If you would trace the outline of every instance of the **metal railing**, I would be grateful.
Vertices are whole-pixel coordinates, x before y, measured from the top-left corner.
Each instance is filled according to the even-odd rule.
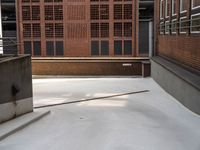
[[[180,29],[178,30],[185,29],[189,29],[191,30],[193,28],[197,28],[199,27],[200,29],[200,18],[196,18],[194,19],[189,19],[180,21],[176,21],[175,23],[172,21],[166,24],[165,23],[164,21],[162,26],[160,23],[159,26],[159,31],[161,32],[165,32],[167,27],[167,30],[175,30]],[[199,21],[199,24],[197,25],[193,25],[192,21],[193,22],[194,21]],[[200,33],[200,30],[196,31]]]

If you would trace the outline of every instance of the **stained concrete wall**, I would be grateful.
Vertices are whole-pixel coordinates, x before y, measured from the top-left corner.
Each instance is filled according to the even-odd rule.
[[[26,55],[27,56],[22,56],[16,57],[12,56],[6,57],[0,57],[0,122],[1,122],[5,121],[22,114],[33,111],[32,92],[32,81],[31,64],[31,60],[30,56]]]
[[[170,65],[170,63],[165,63],[165,61],[160,62],[154,59],[152,60],[151,61],[151,75],[154,80],[163,88],[170,94],[175,97],[178,101],[195,113],[200,114],[200,86],[199,81],[200,83],[200,77],[197,75],[195,75],[190,72],[180,68],[174,64]]]

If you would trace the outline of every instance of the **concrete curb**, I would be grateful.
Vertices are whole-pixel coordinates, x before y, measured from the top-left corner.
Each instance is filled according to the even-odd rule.
[[[10,121],[6,122],[2,124],[0,124],[0,141],[1,141],[11,135],[24,128],[34,122],[42,118],[50,113],[50,110],[46,111],[36,111],[22,116],[14,119]]]

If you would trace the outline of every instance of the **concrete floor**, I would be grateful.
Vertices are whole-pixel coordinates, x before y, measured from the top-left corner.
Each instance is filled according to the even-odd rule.
[[[193,113],[180,104],[172,97],[164,91],[150,78],[142,79],[144,78],[83,78],[69,79],[65,78],[61,79],[34,79],[34,105],[38,106],[57,103],[109,95],[136,91],[143,90],[150,90],[150,92],[98,100],[46,108],[51,110],[51,114],[44,118],[0,142],[0,150],[42,150],[46,149],[51,150],[135,150],[200,150],[200,116]]]

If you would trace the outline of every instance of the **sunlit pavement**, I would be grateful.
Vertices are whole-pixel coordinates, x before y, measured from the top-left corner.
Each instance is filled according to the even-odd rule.
[[[33,79],[34,89],[34,106],[42,106],[69,102],[74,101],[94,98],[145,90],[149,90],[149,92],[142,93],[109,98],[56,106],[41,109],[51,109],[51,114],[0,142],[0,150],[87,150],[200,150],[200,117],[187,109],[159,87],[151,78],[77,78],[73,79],[67,78],[56,78],[52,79]]]

